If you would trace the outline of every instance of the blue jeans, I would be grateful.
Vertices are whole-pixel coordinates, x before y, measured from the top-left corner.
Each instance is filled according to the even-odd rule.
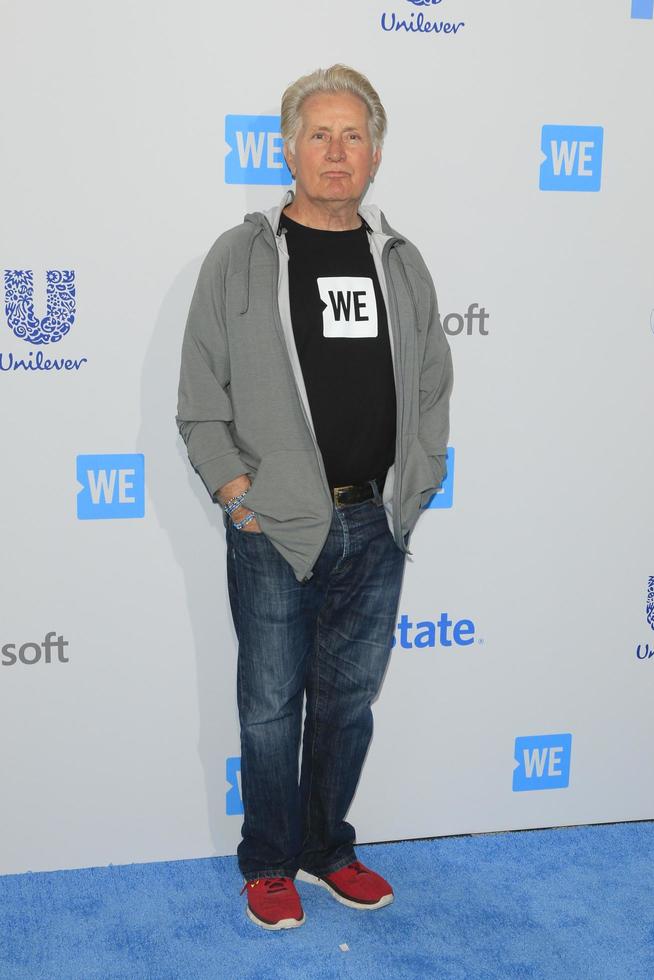
[[[372,704],[381,686],[389,657],[405,561],[390,532],[380,497],[334,510],[329,534],[308,582],[299,583],[288,563],[261,532],[238,531],[227,521],[227,563],[229,598],[238,641],[237,697],[241,730],[241,784],[245,817],[237,856],[244,879],[278,876],[294,877],[299,868],[320,876],[338,870],[354,860],[355,830],[346,820],[372,734]],[[298,774],[303,700],[307,695],[300,778]]]

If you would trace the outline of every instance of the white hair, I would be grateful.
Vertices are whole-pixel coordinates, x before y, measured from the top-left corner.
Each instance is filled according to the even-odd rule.
[[[294,153],[295,141],[302,123],[301,108],[305,99],[313,94],[347,92],[360,98],[364,103],[368,111],[370,135],[374,149],[381,149],[387,126],[386,112],[376,91],[364,75],[345,65],[337,64],[325,69],[318,69],[310,74],[301,77],[289,85],[282,96],[281,109],[281,134],[284,141]]]

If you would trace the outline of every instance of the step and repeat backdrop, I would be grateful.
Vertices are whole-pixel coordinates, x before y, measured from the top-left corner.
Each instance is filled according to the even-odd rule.
[[[420,248],[432,272],[455,365],[449,476],[416,525],[389,670],[376,708],[375,737],[351,813],[361,842],[653,818],[654,570],[652,397],[654,358],[654,300],[651,69],[654,58],[654,0],[527,0],[335,0],[330,4],[148,0],[100,5],[74,0],[5,0],[2,9],[2,216],[0,249],[4,291],[0,335],[2,574],[0,633],[0,874],[230,854],[239,840],[242,808],[235,689],[236,642],[228,608],[222,515],[191,468],[175,424],[179,359],[186,314],[202,259],[217,236],[250,211],[272,207],[292,183],[281,153],[278,100],[289,81],[317,67],[344,61],[368,75],[386,106],[390,124],[381,169],[366,198]]]

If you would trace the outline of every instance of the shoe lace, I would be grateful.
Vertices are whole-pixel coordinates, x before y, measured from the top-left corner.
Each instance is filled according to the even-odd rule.
[[[292,879],[285,877],[274,877],[272,878],[265,878],[248,881],[246,881],[240,893],[243,894],[249,885],[251,889],[260,884],[268,894],[275,894],[288,889]]]
[[[367,873],[368,869],[357,860],[347,865],[347,869],[353,871],[358,875]]]

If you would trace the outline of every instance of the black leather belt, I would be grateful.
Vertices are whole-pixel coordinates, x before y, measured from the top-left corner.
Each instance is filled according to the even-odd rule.
[[[372,484],[375,483],[379,494],[381,496],[385,479],[385,477],[378,477],[373,480],[359,485],[351,485],[335,487],[331,488],[334,502],[336,506],[345,506],[359,503],[371,499],[375,496],[375,491]]]

